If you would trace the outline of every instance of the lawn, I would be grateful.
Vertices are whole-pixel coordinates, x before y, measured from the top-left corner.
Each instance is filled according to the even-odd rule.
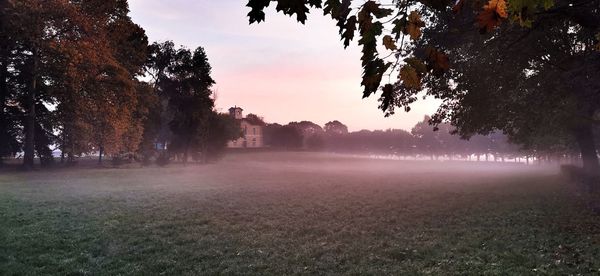
[[[312,153],[255,153],[230,155],[217,164],[128,169],[77,169],[0,174],[0,275],[36,275],[123,274],[128,275],[287,274],[395,275],[402,274],[600,274],[600,217],[589,212],[568,183],[552,170],[522,165],[446,162],[391,161]]]

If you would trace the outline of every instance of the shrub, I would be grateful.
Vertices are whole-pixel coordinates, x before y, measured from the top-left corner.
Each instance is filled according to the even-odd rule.
[[[170,162],[170,156],[166,153],[161,153],[156,159],[156,164],[159,166],[163,167],[169,164]]]

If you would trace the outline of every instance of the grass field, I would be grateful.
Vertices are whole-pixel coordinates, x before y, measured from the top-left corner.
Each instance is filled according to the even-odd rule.
[[[0,275],[71,275],[86,274],[99,275],[132,274],[141,275],[272,274],[341,274],[345,275],[484,274],[600,274],[600,217],[592,215],[583,205],[567,183],[551,171],[527,166],[440,162],[388,161],[309,153],[258,153],[230,155],[216,165],[133,169],[79,169],[0,174]]]

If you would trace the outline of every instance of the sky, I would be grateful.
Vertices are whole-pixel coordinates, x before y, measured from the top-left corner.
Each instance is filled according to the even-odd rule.
[[[248,0],[129,0],[132,20],[144,28],[151,42],[173,40],[175,44],[190,48],[203,47],[207,53],[212,69],[212,75],[215,80],[216,104],[218,111],[225,112],[232,106],[243,107],[244,114],[253,113],[265,118],[265,122],[285,124],[292,121],[309,120],[321,125],[333,120],[339,120],[348,126],[351,131],[397,128],[409,130],[427,114],[432,114],[437,108],[437,101],[430,99],[413,104],[409,113],[399,110],[393,116],[386,118],[378,108],[377,95],[362,100],[360,49],[356,41],[345,50],[340,39],[334,21],[322,15],[322,11],[312,10],[305,25],[300,24],[292,18],[276,13],[272,4],[266,12],[266,22],[249,25],[247,15],[249,9],[245,6]]]

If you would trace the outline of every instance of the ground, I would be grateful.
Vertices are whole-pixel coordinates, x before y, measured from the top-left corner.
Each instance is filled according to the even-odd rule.
[[[129,169],[79,169],[40,171],[31,173],[5,172],[0,176],[0,275],[99,274],[176,275],[221,274],[341,274],[345,275],[452,274],[600,274],[600,218],[589,211],[569,184],[552,170],[522,165],[445,162],[392,161],[313,153],[254,153],[230,155],[216,165]]]

